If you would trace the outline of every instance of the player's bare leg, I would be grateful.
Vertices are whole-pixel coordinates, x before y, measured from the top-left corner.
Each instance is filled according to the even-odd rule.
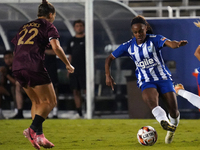
[[[51,142],[49,142],[43,135],[42,137],[43,132],[42,129],[42,125],[43,121],[47,118],[48,115],[56,104],[56,97],[54,89],[52,84],[47,84],[43,85],[35,86],[34,88],[30,87],[24,88],[25,91],[31,100],[33,104],[32,109],[32,115],[33,121],[31,126],[29,127],[35,132],[34,135],[36,134],[33,139],[35,139],[32,141],[31,142],[30,138],[28,138],[31,143],[35,145],[36,145],[35,141],[37,142],[38,136],[40,136],[35,133],[38,132],[39,132],[41,136],[40,137],[40,145],[46,148],[50,148],[54,146]]]
[[[180,118],[180,114],[178,110],[178,107],[176,98],[176,94],[173,92],[169,92],[167,93],[162,95],[162,97],[167,107],[169,113],[168,117],[169,115],[170,122],[175,128],[175,130],[169,130],[168,129],[167,134],[165,138],[165,142],[166,144],[170,144],[173,140],[175,133],[176,127],[178,126]]]

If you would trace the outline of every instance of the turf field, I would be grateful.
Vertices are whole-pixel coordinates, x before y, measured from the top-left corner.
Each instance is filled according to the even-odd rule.
[[[200,130],[199,128],[200,120],[181,120],[174,139],[173,143],[168,145],[164,144],[164,140],[166,133],[166,131],[162,129],[156,120],[152,119],[151,120],[147,119],[104,119],[82,120],[51,119],[47,119],[43,124],[44,128],[44,132],[46,136],[49,140],[55,144],[54,150],[142,150],[146,149],[151,150],[195,150],[200,149]],[[23,136],[22,131],[30,125],[31,121],[30,119],[25,119],[23,120],[0,120],[0,150],[34,150],[34,149],[27,139]],[[151,146],[143,146],[138,143],[136,136],[138,129],[145,125],[149,125],[155,128],[158,134],[158,139],[155,145]],[[42,150],[45,148],[40,148]]]

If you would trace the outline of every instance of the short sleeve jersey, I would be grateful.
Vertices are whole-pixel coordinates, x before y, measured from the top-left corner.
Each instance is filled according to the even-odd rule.
[[[172,80],[170,72],[168,72],[168,70],[165,65],[161,54],[161,49],[163,46],[166,40],[169,40],[161,35],[158,35],[148,34],[147,33],[145,42],[140,45],[137,44],[136,39],[135,37],[127,42],[120,45],[112,54],[115,58],[123,56],[128,56],[135,62],[136,68],[135,74],[136,74],[137,79],[137,83],[139,87],[144,83],[147,82],[162,80]]]
[[[35,20],[25,24],[20,28],[18,33],[17,34],[12,40],[12,42],[15,46],[14,53],[14,57],[12,69],[13,71],[20,70],[24,70],[24,69],[33,71],[35,72],[46,71],[44,64],[45,55],[44,53],[47,46],[52,38],[59,38],[59,34],[55,26],[51,23],[44,19],[37,19]]]
[[[85,37],[81,38],[72,37],[70,41],[68,42],[67,49],[66,53],[71,55],[72,56],[72,60],[71,64],[75,67],[74,74],[83,75],[87,74],[86,73],[86,67],[85,50]]]

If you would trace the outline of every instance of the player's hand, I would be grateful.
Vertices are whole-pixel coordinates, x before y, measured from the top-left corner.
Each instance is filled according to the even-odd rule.
[[[180,41],[179,42],[179,47],[184,46],[189,42],[186,40],[182,40]]]
[[[106,84],[107,86],[111,86],[111,87],[114,92],[114,86],[116,83],[114,81],[113,77],[109,75],[106,75]]]
[[[69,73],[74,73],[74,69],[76,69],[71,65],[67,65],[66,68],[67,69]]]

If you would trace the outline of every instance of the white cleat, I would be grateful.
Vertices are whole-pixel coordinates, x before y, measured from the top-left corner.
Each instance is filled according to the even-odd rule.
[[[167,131],[167,134],[165,138],[165,142],[166,144],[170,144],[173,140],[175,133],[176,132]]]

